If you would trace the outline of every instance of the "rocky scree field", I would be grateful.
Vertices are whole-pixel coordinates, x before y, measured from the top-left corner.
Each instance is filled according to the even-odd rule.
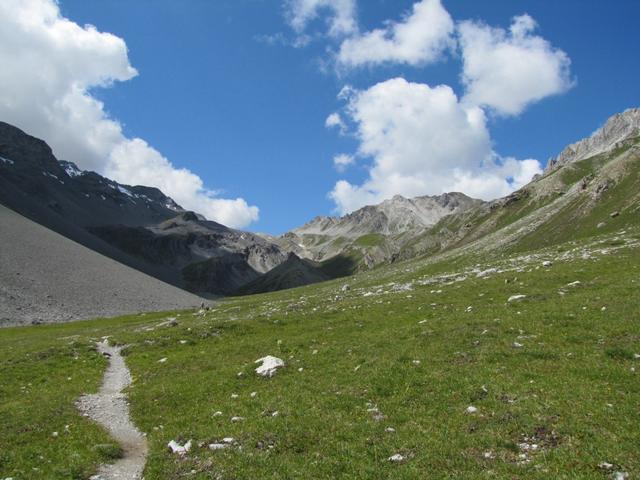
[[[635,478],[639,475],[640,413],[638,409],[640,354],[640,229],[637,224],[533,251],[502,253],[480,263],[472,252],[406,261],[344,279],[291,290],[221,301],[213,309],[138,315],[70,324],[4,329],[0,333],[0,479],[86,478],[120,455],[119,447],[100,427],[80,415],[73,404],[82,394],[97,392],[107,360],[96,351],[96,342],[107,336],[111,344],[127,346],[122,351],[134,380],[127,390],[133,421],[147,436],[149,450],[144,479],[363,478],[560,478]],[[271,354],[286,362],[270,379],[255,375],[255,360]],[[171,441],[191,448],[177,455],[167,447]]]

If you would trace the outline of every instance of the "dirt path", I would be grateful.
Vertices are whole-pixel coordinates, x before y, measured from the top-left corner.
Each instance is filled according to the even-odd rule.
[[[77,405],[81,412],[106,428],[114,439],[118,441],[123,450],[123,456],[116,463],[102,466],[92,480],[141,480],[148,449],[146,439],[130,420],[126,397],[121,391],[131,383],[131,375],[120,353],[122,347],[114,347],[109,345],[107,340],[98,343],[98,351],[109,357],[110,362],[104,376],[102,387],[97,394],[85,395],[78,400]]]

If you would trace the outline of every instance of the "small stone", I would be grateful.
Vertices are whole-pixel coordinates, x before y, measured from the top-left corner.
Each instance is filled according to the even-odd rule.
[[[388,461],[397,463],[402,462],[406,459],[405,458],[403,455],[399,454],[394,454],[388,458]]]
[[[395,433],[396,431],[396,429],[392,427],[387,427],[386,429],[385,427],[385,432],[388,433]]]
[[[523,345],[517,342],[513,342],[513,345],[512,343],[513,348],[522,348],[523,346]]]
[[[518,294],[516,295],[514,295],[508,298],[507,302],[509,303],[511,302],[520,300],[526,298],[526,295]]]
[[[166,357],[162,358],[159,360],[158,359],[158,363],[165,363],[168,359],[169,358]]]
[[[250,395],[251,398],[255,398],[257,396],[257,392],[253,391],[255,392],[251,392]]]
[[[244,417],[236,416],[235,416],[231,418],[231,422],[240,422],[244,420]]]
[[[183,445],[178,444],[176,441],[172,440],[167,445],[169,449],[170,449],[172,453],[180,455],[184,455],[191,449],[192,441],[190,440],[186,443]]]
[[[474,406],[468,406],[466,409],[466,413],[471,414],[477,413],[478,409]]]
[[[53,436],[54,438],[59,436],[59,433],[56,431],[55,430],[52,434],[52,438]]]
[[[554,264],[550,261],[543,261],[542,266],[545,267],[550,267]]]

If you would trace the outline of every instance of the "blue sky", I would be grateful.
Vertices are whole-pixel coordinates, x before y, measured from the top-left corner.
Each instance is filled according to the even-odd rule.
[[[119,69],[111,87],[91,86],[87,93],[104,103],[104,111],[121,125],[123,137],[143,139],[176,168],[186,168],[199,176],[216,197],[234,199],[238,197],[259,208],[259,219],[244,226],[250,230],[281,233],[319,215],[334,214],[338,205],[345,212],[370,199],[376,201],[391,193],[419,193],[434,186],[428,181],[407,187],[406,177],[396,187],[367,182],[376,163],[401,153],[366,143],[361,136],[366,123],[364,111],[373,112],[363,97],[337,99],[345,84],[362,93],[391,79],[405,78],[406,82],[393,85],[395,92],[404,92],[414,85],[448,85],[459,99],[469,90],[461,81],[463,65],[459,45],[438,54],[437,59],[410,63],[394,59],[341,68],[336,65],[336,54],[347,35],[332,36],[328,30],[335,12],[325,6],[299,30],[292,28],[290,3],[273,0],[191,0],[178,2],[171,0],[60,0],[60,15],[79,25],[94,24],[98,31],[111,33],[126,42],[130,65],[138,71],[135,77]],[[500,166],[505,158],[546,160],[571,142],[590,134],[612,114],[640,104],[640,62],[637,50],[640,45],[640,1],[497,1],[484,2],[443,0],[443,6],[455,23],[468,20],[508,30],[514,16],[528,14],[538,25],[530,34],[545,40],[552,52],[562,51],[571,62],[563,80],[571,82],[514,113],[479,104],[486,117],[483,127],[488,132],[492,155],[498,153]],[[354,18],[361,36],[389,21],[402,22],[410,15],[416,1],[359,0]],[[362,147],[374,153],[356,155],[355,163],[340,171],[332,164],[335,154],[353,155]],[[340,179],[350,183],[349,199],[337,200],[328,196]],[[337,128],[325,128],[325,119],[336,111],[345,121],[347,132],[342,136]],[[414,93],[427,103],[427,91],[416,89]],[[471,133],[470,145],[487,142]],[[16,116],[18,126],[29,127],[29,120]],[[349,118],[348,105],[362,116]],[[509,180],[521,170],[504,171]],[[306,46],[291,44],[308,37]],[[430,165],[420,174],[428,177]],[[514,160],[514,170],[522,164]]]

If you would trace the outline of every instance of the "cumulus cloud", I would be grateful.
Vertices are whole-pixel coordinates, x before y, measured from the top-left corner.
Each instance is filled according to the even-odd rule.
[[[285,12],[289,23],[296,33],[302,36],[309,23],[317,19],[322,12],[328,12],[327,24],[328,26],[328,34],[333,37],[337,37],[345,35],[349,35],[357,31],[356,12],[356,0],[287,0],[285,3]]]
[[[570,60],[566,53],[552,46],[549,42],[533,33],[537,26],[533,18],[525,14],[514,18],[508,32],[500,28],[493,28],[481,23],[470,21],[461,22],[458,27],[459,39],[463,62],[462,80],[466,88],[464,101],[471,104],[488,107],[502,115],[518,115],[530,104],[551,95],[562,93],[569,89],[573,83],[570,76]]]
[[[361,34],[357,34],[343,41],[337,55],[337,62],[341,65],[347,67],[354,67],[387,63],[401,63],[416,66],[435,62],[442,57],[443,52],[454,45],[454,23],[449,14],[439,0],[423,0],[414,4],[411,13],[407,13],[400,22],[387,22],[384,28],[380,28]]]
[[[167,159],[141,139],[125,137],[119,122],[109,117],[102,103],[91,95],[90,88],[106,87],[117,81],[127,81],[138,74],[130,64],[125,41],[111,34],[102,32],[89,25],[82,27],[62,16],[55,0],[2,0],[0,6],[0,118],[48,142],[58,157],[76,162],[81,168],[95,170],[123,183],[148,185],[159,187],[184,207],[200,212],[209,218],[231,226],[245,226],[258,218],[258,209],[241,199],[229,200],[216,198],[211,190],[206,189],[198,176],[186,169],[177,169]]]
[[[535,160],[519,161],[513,158],[501,159],[493,150],[484,112],[481,108],[462,103],[450,87],[445,85],[431,87],[425,84],[411,83],[402,78],[395,78],[377,84],[366,90],[351,90],[344,111],[346,116],[353,125],[359,144],[357,155],[373,159],[368,178],[358,186],[344,180],[338,181],[329,195],[335,201],[338,212],[344,214],[368,204],[377,203],[396,194],[412,197],[419,195],[460,191],[477,198],[490,199],[505,195],[528,182],[534,174],[541,172],[541,165]]]

